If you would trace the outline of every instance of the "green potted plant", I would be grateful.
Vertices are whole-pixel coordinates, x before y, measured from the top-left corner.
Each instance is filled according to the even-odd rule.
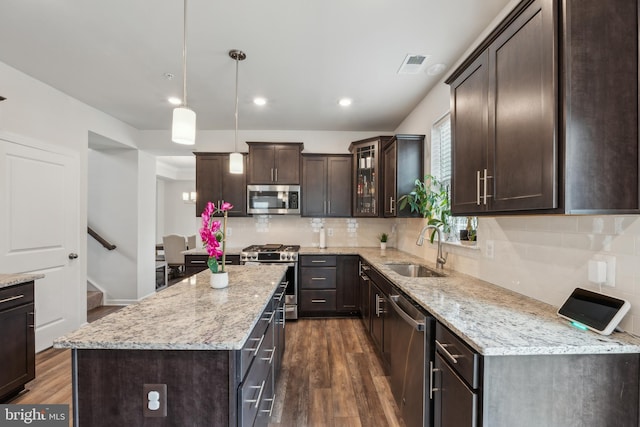
[[[466,245],[475,245],[476,241],[477,231],[477,218],[475,217],[467,216],[467,224],[465,229],[459,231],[460,235],[459,239],[461,244]]]
[[[445,233],[450,233],[450,224],[449,219],[451,215],[448,186],[444,183],[432,175],[425,175],[424,180],[416,179],[414,190],[408,194],[402,196],[399,200],[399,210],[405,209],[408,204],[412,213],[417,213],[428,220],[428,224],[437,226]],[[433,242],[435,231],[433,231],[429,239]]]
[[[378,237],[378,238],[380,242],[380,247],[382,250],[386,249],[386,245],[388,240],[388,234],[386,233],[381,233]]]

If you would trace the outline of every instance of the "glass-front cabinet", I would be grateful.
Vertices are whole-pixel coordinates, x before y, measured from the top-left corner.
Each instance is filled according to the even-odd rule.
[[[350,150],[353,156],[353,186],[354,190],[353,205],[353,216],[358,217],[377,217],[380,213],[380,183],[382,182],[380,156],[380,150],[383,144],[392,137],[385,136],[383,137],[376,137],[354,142],[350,145]]]

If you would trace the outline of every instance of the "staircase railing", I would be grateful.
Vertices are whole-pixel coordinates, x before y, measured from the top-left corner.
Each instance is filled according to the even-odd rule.
[[[100,244],[108,250],[112,250],[116,249],[116,245],[113,244],[108,241],[101,236],[90,227],[87,227],[88,234],[98,241]]]

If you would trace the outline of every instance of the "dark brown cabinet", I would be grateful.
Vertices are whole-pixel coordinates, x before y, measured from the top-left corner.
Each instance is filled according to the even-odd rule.
[[[332,155],[304,154],[302,158],[302,216],[325,217],[349,217],[351,213],[351,155]]]
[[[381,168],[382,165],[380,155],[382,148],[391,137],[389,136],[381,136],[352,142],[349,149],[353,156],[353,177],[352,181],[353,189],[353,196],[352,200],[353,206],[352,212],[354,217],[376,217],[380,216],[381,181],[383,183],[384,178]]]
[[[223,202],[228,202],[233,205],[233,209],[229,211],[229,216],[246,216],[246,174],[233,174],[229,173],[229,154],[213,153],[195,153],[196,157],[196,215],[200,216],[205,207],[207,202],[211,201],[218,206]],[[245,164],[246,170],[246,156],[244,156]]]
[[[639,157],[638,139],[638,6],[636,1],[626,0],[612,4],[595,0],[580,1],[524,0],[507,17],[450,77],[453,146],[452,212],[457,215],[521,212],[578,213],[636,213],[640,210],[638,169]]]
[[[299,283],[300,293],[300,317],[319,316],[352,315],[358,314],[358,302],[359,298],[358,263],[359,257],[355,255],[300,255],[300,279]]]
[[[398,211],[398,198],[413,191],[416,179],[422,179],[424,175],[424,135],[396,135],[385,145],[383,156],[383,166],[384,176],[383,195],[384,217],[404,217],[418,215],[411,213],[408,204],[402,211]]]
[[[258,142],[247,142],[249,149],[248,184],[300,184],[300,158],[303,147],[303,143],[282,143],[282,144]]]
[[[207,264],[209,256],[206,254],[186,254],[185,257],[185,276],[190,276],[198,273],[208,268]],[[225,258],[225,265],[240,265],[240,255],[233,255],[227,254]]]
[[[0,367],[0,402],[7,400],[24,389],[25,384],[35,378],[35,336],[34,325],[35,321],[34,302],[34,281],[21,284],[0,288],[0,343]]]

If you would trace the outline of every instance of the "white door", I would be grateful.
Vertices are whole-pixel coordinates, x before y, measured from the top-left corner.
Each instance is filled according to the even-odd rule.
[[[65,152],[62,148],[39,144],[28,144],[12,142],[0,135],[0,273],[42,273],[46,277],[35,282],[36,330],[36,351],[52,346],[53,339],[77,328],[82,320],[80,315],[86,308],[86,286],[80,286],[80,261],[72,258],[78,253],[79,241],[79,158],[73,153]]]

